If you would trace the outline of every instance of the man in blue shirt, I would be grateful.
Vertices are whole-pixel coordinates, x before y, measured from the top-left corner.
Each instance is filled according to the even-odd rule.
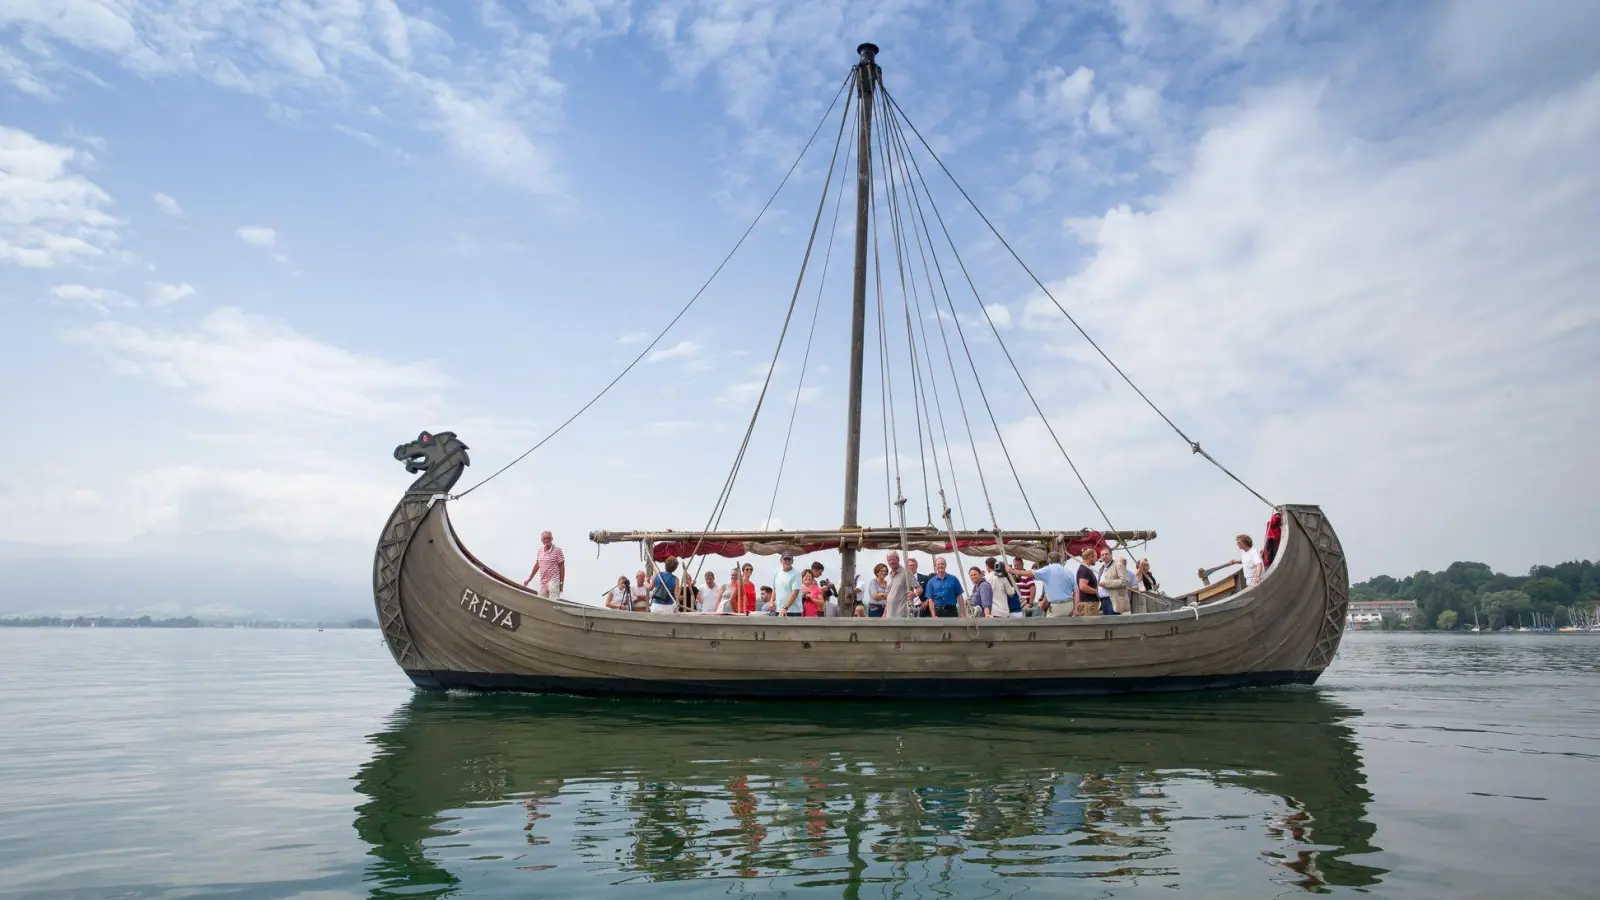
[[[794,556],[789,553],[782,553],[780,560],[781,570],[775,574],[772,585],[776,610],[778,615],[783,616],[793,615],[800,616],[803,608],[800,596],[801,572],[794,568]]]
[[[1076,590],[1074,573],[1069,571],[1062,563],[1062,555],[1058,552],[1053,551],[1048,554],[1048,564],[1034,572],[1035,584],[1043,587],[1044,595],[1049,604],[1048,615],[1053,617],[1071,615],[1074,608]]]
[[[936,574],[929,579],[925,587],[925,596],[932,605],[934,617],[957,617],[963,615],[960,602],[964,593],[960,579],[946,573],[946,561],[942,557],[935,559],[934,565]]]

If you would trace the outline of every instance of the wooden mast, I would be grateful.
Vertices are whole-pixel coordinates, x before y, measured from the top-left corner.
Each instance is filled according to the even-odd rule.
[[[866,288],[869,214],[872,195],[871,134],[873,103],[879,70],[874,61],[880,48],[870,42],[858,45],[857,88],[859,106],[858,171],[852,310],[852,329],[844,488],[843,531],[851,531],[858,526],[859,477],[861,445],[862,391],[866,313]],[[841,612],[850,616],[858,599],[854,596],[856,548],[842,543],[840,584]]]

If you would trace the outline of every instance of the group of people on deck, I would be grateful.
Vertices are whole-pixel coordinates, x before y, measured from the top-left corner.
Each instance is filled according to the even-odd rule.
[[[902,567],[900,553],[891,550],[868,578],[857,577],[854,592],[860,599],[852,615],[871,618],[1002,618],[1014,616],[1068,616],[1113,615],[1142,611],[1136,597],[1161,590],[1145,559],[1132,568],[1108,550],[1088,550],[1068,567],[1057,552],[1030,570],[1019,557],[1009,562],[993,557],[968,568],[963,578],[949,570],[946,558],[934,556],[931,573],[921,573],[916,557],[908,557]],[[769,583],[757,584],[752,563],[732,566],[726,581],[720,583],[714,570],[706,570],[698,582],[685,575],[677,557],[668,557],[653,575],[640,569],[631,581],[622,575],[604,599],[607,608],[665,614],[764,615],[783,617],[833,617],[842,615],[840,588],[825,577],[825,565],[819,561],[797,568],[792,554],[784,553]]]
[[[946,557],[934,556],[931,573],[919,572],[919,560],[908,555],[902,567],[900,552],[888,551],[885,561],[874,566],[870,579],[857,574],[851,595],[860,599],[850,614],[870,618],[1002,618],[1016,616],[1087,616],[1118,615],[1150,611],[1145,598],[1162,592],[1146,558],[1129,567],[1127,559],[1104,547],[1084,549],[1078,559],[1053,551],[1030,569],[1021,558],[990,558],[968,568],[964,576],[949,571]],[[641,569],[632,579],[622,575],[604,597],[606,608],[660,614],[760,615],[787,617],[833,617],[842,615],[841,589],[825,577],[825,565],[819,561],[797,569],[793,554],[782,553],[779,568],[765,584],[757,584],[752,562],[733,565],[724,583],[708,568],[699,582],[679,575],[680,559],[669,556],[653,574]],[[1240,557],[1227,565],[1242,565],[1247,585],[1258,583],[1272,562],[1281,540],[1282,517],[1274,512],[1263,549],[1255,549],[1250,535],[1237,535]],[[538,577],[541,595],[559,600],[566,577],[565,556],[546,530],[525,587]]]

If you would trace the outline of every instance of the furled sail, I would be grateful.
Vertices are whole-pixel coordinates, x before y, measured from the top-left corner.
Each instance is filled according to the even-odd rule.
[[[907,550],[933,554],[951,552],[954,548],[969,556],[1011,556],[1042,563],[1052,550],[1075,556],[1090,548],[1101,550],[1111,541],[1124,544],[1155,539],[1154,531],[1110,532],[1091,530],[1049,532],[1031,531],[997,535],[993,532],[957,531],[953,533],[923,526],[904,530],[886,528],[845,530],[746,532],[590,532],[590,540],[599,544],[635,541],[648,545],[651,558],[660,563],[670,557],[773,555],[784,553],[799,555],[848,547],[860,550]]]

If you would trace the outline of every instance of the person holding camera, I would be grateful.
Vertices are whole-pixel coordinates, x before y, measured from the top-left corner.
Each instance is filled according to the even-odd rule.
[[[822,599],[822,610],[821,615],[827,617],[836,617],[840,615],[839,590],[831,581],[823,576],[825,569],[824,563],[815,560],[809,567],[814,579],[819,588]]]
[[[989,585],[992,598],[991,617],[1001,618],[1021,614],[1020,603],[1017,599],[1017,586],[1002,560],[990,556],[985,563],[986,571],[985,580]]]

